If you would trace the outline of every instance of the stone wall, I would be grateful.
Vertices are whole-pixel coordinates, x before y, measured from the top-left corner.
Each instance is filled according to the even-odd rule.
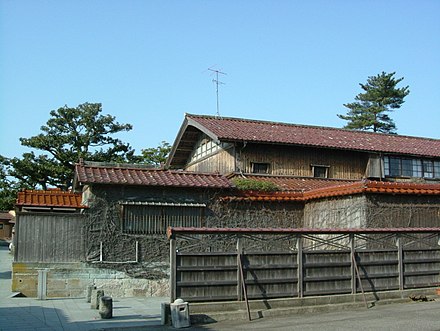
[[[348,196],[318,200],[306,203],[304,210],[304,228],[364,228],[367,224],[366,218],[367,212],[367,198],[363,195],[354,195],[352,196]]]
[[[99,289],[103,289],[106,295],[114,297],[139,297],[162,296],[169,296],[169,282],[168,278],[153,280],[129,277],[126,273],[120,271],[109,269],[96,267],[83,263],[23,263],[14,262],[12,266],[12,292],[19,292],[28,297],[37,297],[38,289],[38,270],[47,270],[47,297],[70,297],[75,298],[86,297],[87,286],[94,285]]]

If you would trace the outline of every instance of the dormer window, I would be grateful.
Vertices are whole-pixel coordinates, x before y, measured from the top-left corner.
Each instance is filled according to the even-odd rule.
[[[313,177],[318,178],[328,178],[328,171],[330,167],[331,166],[325,165],[312,165],[312,171]]]

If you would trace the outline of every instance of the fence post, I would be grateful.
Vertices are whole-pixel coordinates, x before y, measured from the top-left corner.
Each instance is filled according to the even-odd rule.
[[[350,258],[351,264],[351,286],[352,294],[356,294],[357,292],[356,275],[355,260],[356,262],[355,242],[355,238],[354,234],[349,234],[350,250],[350,254],[351,260]]]
[[[297,287],[298,297],[301,298],[304,296],[304,291],[303,284],[304,279],[303,252],[303,239],[301,235],[302,234],[299,234],[297,240],[297,276],[298,280]]]
[[[169,302],[174,302],[176,299],[176,269],[176,265],[177,261],[176,256],[176,241],[175,237],[171,237],[170,240],[170,289],[171,301]]]
[[[243,301],[242,280],[240,269],[241,260],[241,256],[243,252],[242,241],[242,239],[239,235],[237,238],[236,248],[237,252],[237,300],[239,301]]]
[[[398,252],[397,251],[398,259],[398,263],[399,283],[399,290],[401,290],[401,292],[404,288],[404,272],[403,253],[403,247],[401,238],[400,234],[396,234],[396,244]]]

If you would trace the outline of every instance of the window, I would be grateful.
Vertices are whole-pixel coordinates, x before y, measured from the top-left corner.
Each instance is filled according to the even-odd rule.
[[[400,159],[396,158],[390,158],[389,162],[390,166],[389,165],[390,172],[389,172],[391,176],[401,176],[401,166]]]
[[[426,178],[433,178],[434,176],[433,170],[433,165],[432,161],[427,160],[423,160],[423,176]]]
[[[312,171],[313,177],[318,178],[328,178],[328,172],[329,166],[317,165],[312,165]]]
[[[191,203],[183,204],[170,203],[152,202],[126,202],[122,204],[122,232],[132,234],[165,234],[168,226],[179,227],[201,227],[203,222],[204,216],[205,204],[195,204]]]
[[[251,163],[252,167],[252,173],[267,174],[269,173],[270,169],[270,164],[268,163]]]
[[[422,163],[420,159],[414,159],[413,162],[413,177],[423,177],[423,174]],[[440,175],[440,172],[439,173]]]
[[[413,173],[412,161],[414,160],[408,159],[402,159],[401,162],[402,176],[409,177],[411,177]]]
[[[435,161],[433,162],[433,166],[435,177],[436,178],[440,178],[440,161]]]
[[[427,159],[415,159],[384,156],[384,167],[385,175],[391,177],[408,177],[431,178],[440,178],[440,161],[435,161]]]

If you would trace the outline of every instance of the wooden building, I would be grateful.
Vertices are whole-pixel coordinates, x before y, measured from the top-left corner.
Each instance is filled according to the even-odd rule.
[[[237,202],[252,201],[256,204],[283,202],[284,206],[294,202],[304,207],[300,225],[306,227],[438,226],[440,220],[440,140],[333,128],[241,119],[187,114],[171,150],[166,166],[172,169],[183,169],[188,171],[221,173],[232,179],[237,178],[275,184],[275,192],[237,192],[224,200]],[[273,223],[266,226],[279,224]]]
[[[122,289],[131,295],[164,294],[168,290],[169,255],[166,227],[251,228],[323,228],[438,227],[440,222],[440,140],[281,123],[186,114],[164,169],[153,169],[138,165],[107,164],[82,161],[75,167],[74,188],[77,208],[70,209],[73,215],[67,215],[64,209],[70,202],[63,201],[57,206],[38,202],[34,205],[18,203],[19,215],[30,227],[26,235],[31,236],[32,216],[42,211],[40,219],[42,223],[63,221],[66,226],[77,224],[76,244],[79,239],[82,244],[74,259],[79,265],[71,268],[74,275],[80,268],[88,277],[74,280],[85,288],[93,273],[99,274],[95,283],[104,278],[101,267],[114,272],[124,272],[125,276],[109,274],[109,279],[133,278],[125,285],[117,280],[106,280],[114,291]],[[20,264],[15,264],[15,284],[19,284]],[[18,250],[16,257],[32,254],[32,250]],[[243,186],[239,180],[251,182],[251,186]],[[139,283],[134,287],[132,279],[138,279]],[[222,240],[208,243],[222,245]],[[32,195],[35,200],[39,193],[33,191]],[[34,270],[41,267],[41,263],[33,266]],[[24,238],[25,233],[19,233],[19,238]]]
[[[14,215],[9,212],[4,211],[0,211],[0,241],[3,241],[7,243],[11,240],[12,236],[12,230],[15,222],[14,219]]]
[[[215,172],[223,174],[257,174],[286,176],[360,180],[364,178],[391,181],[440,182],[440,140],[349,130],[232,118],[194,115],[187,114],[179,132],[167,162],[168,168],[202,172]]]

